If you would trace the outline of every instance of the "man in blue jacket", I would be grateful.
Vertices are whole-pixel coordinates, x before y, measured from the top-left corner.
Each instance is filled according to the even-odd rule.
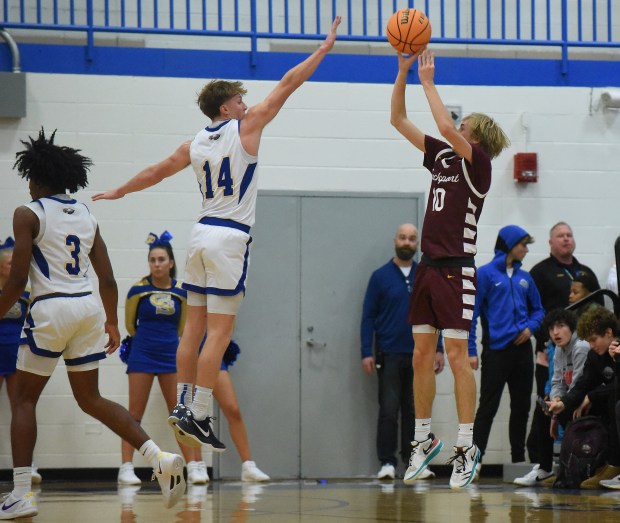
[[[525,438],[533,385],[533,350],[531,338],[541,326],[544,314],[539,293],[530,274],[520,268],[533,238],[523,229],[515,225],[507,225],[499,231],[495,247],[495,256],[491,262],[479,268],[475,306],[469,341],[469,354],[476,364],[477,357],[476,336],[477,317],[481,318],[482,332],[482,357],[480,400],[474,423],[474,440],[484,455],[494,417],[498,409],[504,387],[508,383],[510,401],[509,435],[512,463],[525,462]]]
[[[401,419],[401,455],[403,462],[407,463],[411,449],[410,443],[414,438],[415,419],[412,388],[413,372],[412,362],[413,342],[411,327],[407,320],[411,292],[417,263],[413,261],[418,246],[418,230],[413,224],[402,224],[398,229],[394,238],[395,256],[386,264],[373,272],[369,282],[364,301],[361,328],[361,346],[362,366],[365,373],[370,376],[376,371],[379,379],[379,415],[377,433],[377,452],[381,467],[377,477],[381,479],[395,479],[397,460],[399,410]],[[437,374],[444,368],[443,348],[438,348],[435,367]],[[420,479],[432,478],[435,474],[427,469],[420,475]]]

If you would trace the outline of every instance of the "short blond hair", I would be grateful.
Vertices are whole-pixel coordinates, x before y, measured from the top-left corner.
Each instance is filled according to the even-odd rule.
[[[504,132],[495,120],[484,114],[480,113],[472,113],[464,118],[463,121],[468,121],[472,138],[476,139],[485,152],[492,158],[496,157],[506,148],[510,145],[510,141]]]
[[[212,120],[220,114],[220,106],[234,96],[239,95],[243,96],[248,92],[243,86],[242,82],[238,81],[213,80],[204,86],[198,96],[197,101],[198,105],[203,113]]]

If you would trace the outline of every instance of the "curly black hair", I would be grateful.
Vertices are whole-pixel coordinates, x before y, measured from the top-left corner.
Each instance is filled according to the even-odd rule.
[[[577,314],[571,310],[568,310],[559,308],[551,310],[544,318],[542,328],[544,333],[556,324],[562,323],[568,326],[571,332],[575,331],[577,323]]]
[[[56,129],[47,140],[43,127],[41,129],[36,140],[29,136],[29,141],[20,141],[26,146],[25,150],[16,153],[16,161],[12,168],[17,169],[21,177],[32,181],[38,185],[60,193],[64,192],[75,193],[81,188],[85,188],[88,184],[87,174],[92,163],[90,158],[78,154],[80,150],[54,144]]]

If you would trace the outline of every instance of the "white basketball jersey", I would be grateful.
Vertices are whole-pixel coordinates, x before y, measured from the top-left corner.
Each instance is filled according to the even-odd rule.
[[[190,146],[190,154],[191,162],[197,178],[203,199],[202,210],[198,218],[210,217],[233,220],[251,227],[254,223],[257,191],[256,169],[257,165],[257,156],[250,155],[242,147],[239,134],[240,120],[229,120],[212,127],[208,127],[198,133]]]
[[[92,291],[92,285],[87,275],[90,265],[89,254],[92,248],[97,228],[97,222],[86,206],[67,195],[57,195],[36,200],[26,205],[37,215],[40,224],[39,233],[33,242],[33,252],[30,265],[31,298],[54,293],[75,294]]]

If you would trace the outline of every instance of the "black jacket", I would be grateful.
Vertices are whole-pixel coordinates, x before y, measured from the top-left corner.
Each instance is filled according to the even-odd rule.
[[[569,265],[563,264],[551,255],[537,264],[529,271],[536,285],[541,296],[542,305],[546,312],[550,312],[554,309],[567,307],[571,284],[575,276],[580,272],[587,272],[597,281],[597,287],[593,291],[599,288],[598,280],[594,272],[588,267],[579,263],[577,259],[573,257],[573,262]]]
[[[607,351],[602,355],[598,355],[592,348],[588,353],[582,374],[577,380],[570,391],[563,397],[563,402],[567,410],[574,410],[579,406],[587,395],[594,408],[602,412],[606,412],[608,403],[614,393],[615,385],[614,379],[615,375],[615,363]]]
[[[575,257],[570,265],[563,264],[552,255],[537,264],[529,271],[540,294],[543,307],[546,313],[558,308],[566,308],[569,304],[569,297],[571,284],[575,276],[581,272],[586,272],[590,274],[596,282],[596,289],[600,288],[597,277],[593,271],[588,267],[579,263]],[[537,340],[536,351],[544,351],[545,347],[544,344],[548,339],[548,333],[542,329],[535,335]]]

